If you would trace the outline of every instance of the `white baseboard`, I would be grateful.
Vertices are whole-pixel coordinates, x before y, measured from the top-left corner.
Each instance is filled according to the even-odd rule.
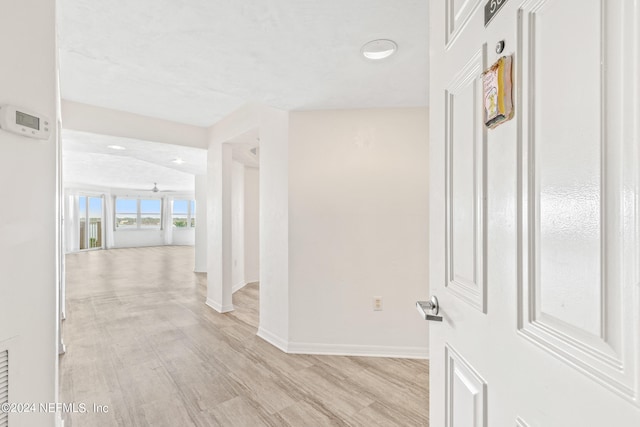
[[[239,290],[241,289],[249,283],[251,282],[240,282],[232,286],[232,293],[234,293]]]
[[[234,306],[232,304],[224,306],[208,298],[207,297],[206,304],[206,305],[210,307],[216,311],[220,313],[224,313],[229,312],[234,310]]]
[[[246,285],[254,283],[259,282],[259,280],[249,280],[245,282],[241,282],[237,284],[232,287],[232,293],[234,293],[239,290],[246,286]]]
[[[276,347],[286,353],[289,353],[288,348],[288,343],[287,341],[268,331],[261,327],[258,328],[257,336],[258,336]]]
[[[289,342],[270,332],[259,326],[257,335],[263,339],[286,353],[293,354],[303,354],[326,355],[349,356],[384,357],[395,358],[420,359],[429,359],[429,351],[427,347],[407,347],[385,346],[352,345],[336,344],[307,343]]]
[[[420,359],[428,359],[429,351],[427,347],[407,347],[385,346],[355,345],[312,343],[289,342],[287,346],[288,353],[295,354],[337,355],[342,356],[357,356],[380,357]]]

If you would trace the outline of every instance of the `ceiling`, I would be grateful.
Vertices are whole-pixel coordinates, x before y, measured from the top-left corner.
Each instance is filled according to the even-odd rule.
[[[207,150],[176,145],[119,137],[101,135],[65,129],[62,133],[63,163],[63,175],[66,186],[90,186],[114,189],[136,189],[141,190],[152,189],[155,182],[161,190],[188,192],[195,192],[194,175],[205,175],[207,171]],[[259,167],[259,152],[251,152],[259,146],[258,130],[254,129],[229,141],[232,145],[232,159],[249,167]],[[118,146],[124,148],[117,150],[109,147]],[[176,163],[175,159],[180,159],[182,163]]]
[[[199,126],[210,126],[247,102],[257,102],[288,110],[422,106],[427,105],[428,61],[427,0],[326,0],[322,2],[306,0],[109,0],[59,0],[59,34],[61,90],[63,99]],[[206,150],[64,130],[62,138],[65,182],[111,188],[152,188],[155,181],[162,190],[193,191],[195,174],[206,174]],[[386,61],[374,62],[364,59],[359,50],[365,42],[380,38],[392,38],[399,46],[398,52]],[[259,155],[250,151],[258,146],[258,131],[251,131],[233,141],[233,159],[257,168]],[[127,150],[113,151],[107,145],[121,145]],[[181,166],[172,162],[177,157],[186,161]]]
[[[58,23],[62,98],[70,100],[200,126],[209,126],[247,102],[257,102],[287,110],[419,106],[427,106],[428,92],[428,0],[294,0],[60,0]],[[364,43],[379,38],[393,39],[399,46],[398,52],[386,61],[374,62],[362,58],[359,50]]]
[[[194,175],[206,174],[207,162],[207,150],[126,138],[99,135],[69,130],[62,130],[63,150],[63,173],[65,185],[70,186],[74,184],[114,189],[152,189],[155,183],[163,190],[193,192],[195,184]],[[108,145],[116,145],[124,148],[124,150],[114,150]],[[185,163],[179,164],[172,162],[180,157]]]

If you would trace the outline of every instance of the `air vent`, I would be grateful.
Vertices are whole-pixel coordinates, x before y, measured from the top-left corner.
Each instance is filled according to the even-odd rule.
[[[9,377],[9,369],[8,350],[0,351],[0,408],[3,404],[8,403]],[[0,411],[0,427],[8,427],[8,413]]]

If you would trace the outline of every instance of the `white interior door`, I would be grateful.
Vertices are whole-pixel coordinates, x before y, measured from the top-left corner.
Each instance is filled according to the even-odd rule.
[[[439,299],[443,321],[430,324],[430,418],[432,427],[571,426],[640,427],[640,66],[640,0],[492,0],[503,8],[485,28],[484,16],[486,0],[435,0],[431,2],[430,165],[431,210],[430,215],[430,288]],[[514,55],[514,119],[490,131],[483,126],[481,72],[503,55]],[[494,48],[503,39],[505,51],[499,56]]]

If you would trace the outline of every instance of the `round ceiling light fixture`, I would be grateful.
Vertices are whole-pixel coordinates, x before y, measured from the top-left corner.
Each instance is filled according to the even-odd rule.
[[[126,148],[122,146],[116,145],[108,145],[108,148],[115,150],[125,150]]]
[[[379,40],[374,40],[367,43],[362,47],[361,52],[364,57],[371,60],[381,60],[389,57],[395,53],[398,48],[397,44],[393,41],[388,39],[377,39]]]

